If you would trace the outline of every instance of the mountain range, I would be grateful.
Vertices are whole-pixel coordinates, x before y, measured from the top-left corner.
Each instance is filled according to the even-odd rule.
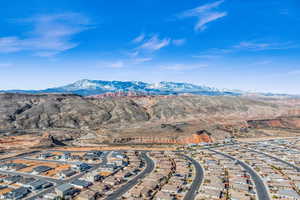
[[[83,96],[88,96],[102,94],[110,92],[135,92],[150,95],[171,95],[184,94],[186,93],[199,95],[218,96],[234,96],[249,95],[250,93],[238,90],[220,89],[215,88],[206,86],[202,86],[188,83],[168,82],[164,81],[157,83],[149,83],[138,81],[115,81],[93,80],[83,79],[64,86],[46,89],[42,90],[4,90],[0,91],[0,92],[5,93],[27,93],[31,94],[48,93],[64,93],[75,94]],[[292,95],[281,94],[263,93],[259,93],[259,95],[266,96],[290,96]]]

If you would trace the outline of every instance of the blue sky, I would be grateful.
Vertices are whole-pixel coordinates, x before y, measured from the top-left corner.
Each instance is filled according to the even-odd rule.
[[[256,91],[300,94],[300,17],[300,0],[189,0],[108,0],[44,0],[28,0],[24,1],[14,0],[5,0],[1,2],[0,15],[0,89],[40,89],[64,85],[80,79],[119,80],[138,80],[150,82],[167,81],[187,82],[215,87]]]

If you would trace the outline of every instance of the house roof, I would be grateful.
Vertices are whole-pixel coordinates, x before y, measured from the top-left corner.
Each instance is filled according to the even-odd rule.
[[[61,192],[67,191],[73,188],[74,187],[70,184],[68,183],[64,184],[63,184],[56,187],[56,190],[63,191]]]
[[[40,165],[42,166],[38,166],[34,168],[33,169],[33,170],[40,173],[40,172],[44,172],[48,171],[52,169],[51,167]]]
[[[88,187],[90,184],[91,186],[91,182],[83,180],[77,179],[71,182],[71,184],[75,186],[84,187]]]

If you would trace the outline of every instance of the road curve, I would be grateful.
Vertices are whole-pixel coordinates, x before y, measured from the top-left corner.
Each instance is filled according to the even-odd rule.
[[[184,200],[194,200],[201,185],[203,181],[204,177],[204,171],[200,164],[197,161],[190,157],[182,154],[181,155],[187,159],[192,162],[192,163],[195,167],[196,173],[195,179],[194,179],[192,184],[190,188],[186,194],[184,198]]]
[[[249,150],[253,152],[261,154],[267,156],[276,160],[280,162],[284,163],[289,166],[295,169],[299,172],[300,172],[300,167],[297,166],[291,163],[286,161],[274,156],[267,153],[266,153],[259,151],[249,148],[246,148]]]
[[[256,171],[252,169],[249,165],[244,162],[237,159],[229,155],[222,152],[217,151],[210,149],[210,151],[214,152],[230,159],[236,161],[249,173],[253,180],[256,187],[257,195],[259,200],[271,200],[268,189],[261,177],[258,175]]]
[[[139,174],[124,185],[117,190],[115,191],[106,198],[106,200],[115,200],[119,198],[120,197],[137,184],[139,180],[144,178],[145,176],[153,171],[155,165],[151,158],[149,158],[145,152],[142,152],[141,154],[142,158],[146,161],[146,168]]]

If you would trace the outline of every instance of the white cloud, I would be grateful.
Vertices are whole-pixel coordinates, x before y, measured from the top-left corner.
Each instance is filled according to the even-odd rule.
[[[296,44],[291,42],[284,42],[280,43],[270,42],[261,42],[247,41],[243,41],[235,45],[225,48],[215,48],[209,49],[201,53],[206,56],[212,57],[212,58],[216,56],[219,57],[228,54],[240,52],[251,52],[260,51],[279,50],[283,50],[295,48],[299,48],[299,45]],[[197,56],[192,56],[201,58],[201,54]]]
[[[209,13],[204,15],[200,18],[195,26],[195,30],[200,30],[202,31],[206,29],[206,26],[205,25],[210,22],[214,21],[223,17],[227,15],[227,13],[225,12],[215,12],[213,13]]]
[[[207,4],[185,11],[178,16],[182,18],[191,17],[196,17],[199,19],[198,20],[194,28],[196,29],[194,30],[200,30],[202,31],[206,29],[206,24],[207,24],[214,21],[224,17],[227,15],[227,12],[220,12],[212,11],[212,9],[215,9],[221,5],[224,1],[225,0],[222,0]]]
[[[153,59],[150,57],[142,57],[140,58],[135,58],[132,60],[133,64],[138,64],[150,61]]]
[[[140,35],[133,39],[134,44],[135,43],[139,43],[143,41],[145,37],[145,34],[140,34]]]
[[[33,30],[27,33],[27,37],[20,37],[14,36],[4,37],[0,38],[0,52],[4,53],[8,53],[22,51],[33,51],[34,55],[43,56],[52,56],[59,53],[73,48],[79,45],[77,43],[73,42],[72,38],[74,35],[91,28],[90,25],[89,19],[82,15],[77,13],[62,13],[64,14],[46,15],[41,15],[30,18],[23,20],[18,21],[22,23],[32,24]]]
[[[182,13],[182,16],[199,16],[199,13],[203,13],[209,11],[214,8],[216,8],[224,2],[224,0],[219,0],[221,1],[212,2],[214,3],[207,4],[197,7],[193,9],[188,10]]]
[[[194,55],[191,57],[205,59],[211,60],[212,59],[217,59],[221,57],[220,55],[208,54],[201,54],[199,55]]]
[[[139,55],[140,52],[137,50],[133,50],[135,51],[126,52],[127,55],[131,57],[135,57]]]
[[[153,36],[147,40],[142,44],[139,46],[139,50],[140,49],[151,51],[156,51],[169,45],[170,43],[170,39],[168,38],[164,38],[160,39],[157,35],[155,35]]]
[[[132,40],[133,44],[134,42],[136,46],[126,52],[127,56],[131,57],[129,58],[131,64],[136,64],[146,62],[152,60],[153,55],[155,52],[172,44],[178,46],[182,45],[185,41],[185,39],[172,40],[171,38],[163,37],[159,37],[158,34],[142,34]]]
[[[263,42],[261,43],[249,41],[243,41],[238,44],[233,46],[232,48],[234,49],[243,50],[263,51],[264,50],[274,50],[287,49],[293,48],[297,47],[293,44],[289,42],[283,43],[271,43]]]
[[[172,40],[172,43],[176,46],[180,46],[186,43],[186,39],[182,38],[184,39],[176,39]]]
[[[22,48],[22,42],[23,44],[22,40],[20,40],[16,37],[3,37],[1,38],[0,39],[0,53],[8,53],[20,51]]]

